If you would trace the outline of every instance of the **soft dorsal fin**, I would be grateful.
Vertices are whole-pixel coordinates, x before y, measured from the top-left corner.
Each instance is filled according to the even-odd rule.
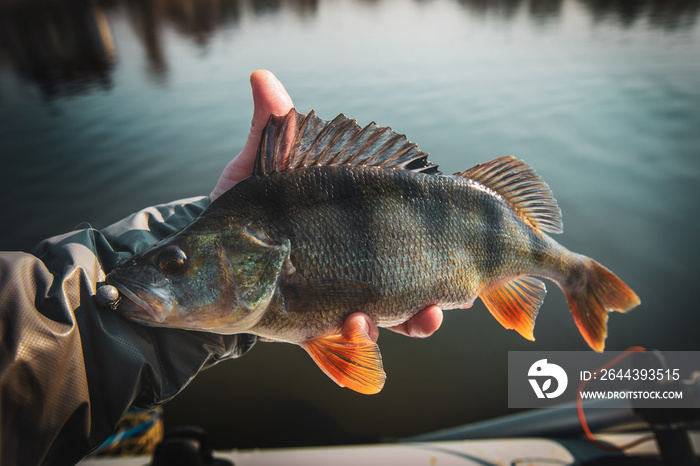
[[[253,175],[265,175],[273,172],[312,166],[347,165],[400,169],[432,174],[439,174],[438,167],[427,160],[428,155],[420,150],[403,135],[395,133],[390,127],[379,127],[373,122],[361,129],[355,121],[341,114],[331,121],[324,121],[317,117],[313,110],[307,115],[300,114],[292,108],[285,116],[272,115],[263,131],[254,166]]]
[[[476,166],[466,171],[457,173],[454,175],[473,180],[489,188],[502,196],[534,226],[542,231],[553,233],[563,233],[563,227],[560,210],[554,197],[549,187],[533,169],[523,161],[511,156],[505,156]]]

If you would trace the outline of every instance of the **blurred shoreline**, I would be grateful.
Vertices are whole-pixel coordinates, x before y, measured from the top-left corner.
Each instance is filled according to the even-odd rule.
[[[162,81],[169,70],[164,45],[163,31],[170,28],[203,48],[221,29],[235,27],[245,11],[259,17],[288,11],[301,17],[315,16],[321,7],[319,0],[54,0],[0,0],[0,69],[11,68],[24,80],[33,83],[47,100],[65,96],[87,93],[92,89],[109,89],[112,85],[112,74],[119,57],[119,49],[113,38],[109,17],[117,12],[125,14],[148,59],[148,71],[154,80]],[[671,31],[693,27],[698,17],[700,2],[688,0],[663,1],[595,0],[591,1],[575,0],[588,11],[594,22],[612,21],[622,28],[628,28],[647,20],[649,27]],[[524,11],[535,20],[556,20],[566,0],[454,0],[460,7],[477,16],[490,16],[507,20]],[[382,0],[365,0],[359,3],[380,4]]]

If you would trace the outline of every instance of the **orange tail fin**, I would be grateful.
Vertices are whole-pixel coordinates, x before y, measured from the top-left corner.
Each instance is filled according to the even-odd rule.
[[[582,256],[583,260],[583,268],[578,268],[575,276],[568,277],[567,281],[561,286],[577,325],[582,335],[591,348],[597,351],[603,351],[605,344],[607,334],[608,311],[626,312],[640,304],[640,300],[634,292],[614,274],[605,267],[591,259]]]

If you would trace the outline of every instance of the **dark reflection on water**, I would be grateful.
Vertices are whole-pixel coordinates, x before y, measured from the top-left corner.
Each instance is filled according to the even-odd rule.
[[[162,32],[161,30],[159,16],[155,10],[155,2],[125,1],[134,31],[146,52],[149,66],[148,68],[149,74],[153,77],[156,82],[162,82],[167,71],[167,65],[163,49]]]
[[[48,99],[58,95],[69,95],[87,92],[94,87],[107,88],[111,87],[111,74],[115,60],[115,47],[104,9],[90,0],[74,0],[64,2],[36,3],[32,2],[4,4],[0,6],[0,48],[7,55],[16,72],[26,80],[36,83]]]
[[[560,14],[562,5],[562,0],[534,0],[529,3],[528,11],[535,20],[546,22],[547,20],[554,19]]]
[[[519,6],[524,2],[521,0],[497,0],[493,1],[485,0],[458,0],[459,3],[473,14],[484,16],[486,15],[499,17],[505,19],[512,18],[518,10]],[[560,1],[556,3],[562,3]]]
[[[685,0],[656,1],[652,0],[589,0],[582,2],[590,11],[593,18],[597,21],[604,21],[611,20],[623,27],[630,27],[642,20],[646,20],[651,27],[669,30],[691,27],[695,24],[700,6],[700,2]]]
[[[47,98],[89,92],[93,87],[107,88],[111,86],[111,73],[118,58],[107,17],[108,11],[124,7],[127,11],[131,25],[148,58],[149,72],[156,82],[164,82],[168,66],[164,48],[163,29],[171,24],[178,33],[189,38],[199,47],[205,47],[217,30],[235,25],[239,21],[242,3],[247,3],[254,14],[260,16],[280,14],[284,11],[292,11],[301,16],[312,16],[318,11],[319,0],[261,0],[245,2],[241,0],[62,0],[46,3],[31,0],[27,2],[10,2],[0,6],[0,22],[2,38],[0,50],[6,53],[12,66],[23,78],[36,84]],[[647,22],[649,26],[670,30],[693,27],[697,19],[700,2],[691,0],[662,1],[648,0],[580,0],[597,22],[611,21],[624,28],[633,26],[641,21]],[[561,11],[563,0],[455,0],[471,14],[509,20],[524,6],[534,22],[544,23],[555,20]],[[0,67],[9,63],[0,62]]]
[[[158,1],[118,0],[109,7],[116,8],[121,5],[126,8],[131,25],[142,46],[145,51],[148,62],[148,71],[155,82],[164,83],[168,68],[165,50],[166,45],[163,36],[163,31],[171,26],[180,34],[191,39],[199,47],[205,47],[212,37],[220,27],[237,23],[240,16],[240,1],[236,0],[170,1],[162,2]]]
[[[449,174],[502,155],[517,155],[532,165],[550,185],[563,211],[565,233],[557,238],[563,245],[601,261],[636,289],[644,304],[629,315],[610,315],[609,350],[638,345],[669,350],[700,350],[700,322],[694,290],[699,279],[697,233],[700,229],[700,42],[698,1],[469,0],[150,0],[54,0],[50,2],[0,0],[0,199],[4,200],[0,233],[0,249],[30,250],[41,239],[71,230],[85,221],[101,228],[145,206],[209,192],[224,166],[245,142],[252,109],[247,77],[256,68],[269,68],[282,79],[302,113],[314,109],[326,120],[342,112],[364,124],[374,120],[406,134]],[[380,343],[389,380],[381,395],[366,398],[334,387],[299,348],[259,343],[246,357],[207,370],[166,407],[166,422],[204,425],[220,448],[354,442],[409,435],[507,413],[505,372],[508,350],[586,350],[561,293],[551,284],[531,342],[501,328],[479,301],[471,310],[446,313],[444,327],[426,342],[382,332]]]

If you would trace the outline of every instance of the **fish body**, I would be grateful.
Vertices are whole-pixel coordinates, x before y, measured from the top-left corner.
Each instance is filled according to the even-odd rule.
[[[280,282],[281,297],[289,296],[287,306],[271,306],[258,323],[248,331],[265,337],[297,343],[338,328],[351,312],[366,312],[379,327],[400,324],[428,305],[434,304],[446,309],[469,307],[483,289],[515,276],[561,273],[550,269],[561,261],[562,248],[516,215],[506,202],[467,179],[376,168],[341,167],[313,167],[245,180],[236,199],[223,200],[228,211],[242,209],[241,218],[257,218],[267,234],[277,242],[290,241],[290,261],[296,271]],[[256,199],[266,199],[267,208],[250,210]],[[310,185],[315,187],[316,195],[310,203],[306,191]],[[303,299],[309,292],[318,299]]]
[[[364,311],[379,327],[398,325],[431,304],[447,309],[471,307],[478,296],[499,322],[533,341],[534,319],[547,291],[538,277],[552,280],[563,290],[581,333],[592,348],[603,350],[608,310],[625,311],[639,304],[639,299],[620,279],[593,260],[567,250],[546,234],[562,232],[561,213],[547,185],[525,162],[506,156],[453,175],[442,175],[420,150],[401,136],[372,124],[362,129],[342,115],[330,122],[292,111],[285,117],[272,116],[263,134],[252,176],[242,181],[211,204],[191,225],[115,268],[108,278],[127,299],[117,309],[127,316],[149,324],[221,333],[247,333],[300,345],[335,382],[363,393],[377,393],[385,383],[378,347],[364,334],[343,335],[341,329],[348,314]]]

